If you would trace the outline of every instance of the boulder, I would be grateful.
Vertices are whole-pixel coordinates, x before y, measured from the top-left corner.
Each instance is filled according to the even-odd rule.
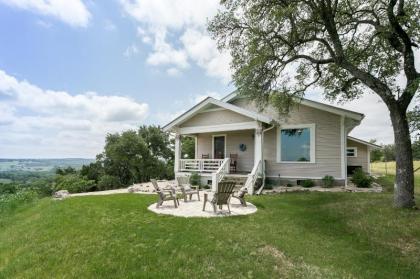
[[[69,196],[69,192],[66,190],[61,190],[56,192],[55,192],[53,196],[55,197],[53,198],[60,199],[61,199],[65,198]]]

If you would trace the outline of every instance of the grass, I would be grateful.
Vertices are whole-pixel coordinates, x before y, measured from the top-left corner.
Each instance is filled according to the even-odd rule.
[[[251,197],[251,201],[259,208],[258,213],[247,216],[224,218],[183,218],[157,215],[147,210],[147,206],[155,201],[156,197],[148,195],[126,194],[72,198],[61,201],[43,199],[33,205],[26,205],[4,215],[0,221],[0,278],[95,278],[99,277],[116,278],[279,278],[418,278],[420,271],[420,211],[392,209],[392,193],[292,193],[283,195]]]
[[[382,184],[390,191],[392,191],[395,177],[395,172],[396,166],[395,161],[391,161],[393,162],[377,162],[371,163],[371,172],[374,174],[380,175],[384,175],[384,177],[381,177],[378,182]],[[416,194],[420,194],[420,170],[419,170],[414,174],[415,184],[415,192]],[[415,161],[413,162],[414,168],[415,170],[420,167],[420,161]],[[418,199],[416,201],[420,202]]]

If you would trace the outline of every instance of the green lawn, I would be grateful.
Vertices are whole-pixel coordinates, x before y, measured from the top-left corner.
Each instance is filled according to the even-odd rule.
[[[393,181],[395,178],[395,167],[396,169],[395,161],[391,161],[393,162],[377,162],[371,163],[371,171],[373,174],[380,175],[386,175],[385,177],[381,178],[379,182],[384,183],[387,185],[389,190],[392,190],[393,186]],[[414,174],[415,184],[415,192],[420,195],[420,170],[419,170]],[[420,161],[414,161],[413,164],[415,170],[419,168],[420,166]],[[417,199],[417,202],[420,203],[420,199]]]
[[[155,196],[130,194],[73,198],[61,201],[44,199],[3,215],[0,220],[0,278],[90,278],[95,277],[118,278],[197,278],[201,277],[224,278],[418,278],[420,271],[420,211],[406,210],[396,210],[391,207],[392,193],[294,193],[281,195],[252,197],[252,202],[260,208],[256,214],[248,216],[206,219],[159,216],[147,210],[147,206],[155,201]]]

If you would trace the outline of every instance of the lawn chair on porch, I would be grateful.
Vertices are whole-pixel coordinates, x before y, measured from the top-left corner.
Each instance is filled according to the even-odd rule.
[[[155,179],[151,179],[151,182],[155,190],[158,195],[158,201],[156,205],[157,208],[162,205],[164,201],[169,201],[173,200],[174,202],[175,208],[177,208],[179,204],[179,202],[176,196],[175,190],[173,189],[161,189]]]
[[[192,186],[189,182],[189,177],[187,176],[179,176],[175,179],[177,179],[178,187],[180,188],[182,195],[183,199],[184,197],[184,202],[187,202],[187,196],[189,196],[190,201],[192,200],[192,196],[195,195],[197,195],[198,201],[200,201],[199,186]]]
[[[208,194],[206,193],[204,194],[204,198],[203,211],[205,211],[206,203],[208,202],[212,204],[214,212],[216,213],[217,211],[217,205],[221,211],[223,205],[227,205],[229,213],[230,214],[231,212],[229,202],[233,192],[235,186],[235,182],[230,181],[226,181],[224,182],[220,182],[218,185],[217,191],[214,195],[212,199],[213,200],[208,200]]]

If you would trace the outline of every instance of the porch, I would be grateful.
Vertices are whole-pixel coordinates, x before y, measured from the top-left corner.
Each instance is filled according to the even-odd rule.
[[[175,172],[176,176],[183,176],[198,173],[202,180],[203,184],[210,184],[213,191],[216,191],[218,183],[224,179],[234,180],[238,181],[238,185],[243,185],[247,187],[249,193],[253,195],[254,185],[256,180],[263,175],[262,156],[262,140],[261,129],[258,125],[256,129],[250,129],[235,131],[214,132],[190,134],[176,134],[175,143],[176,150],[175,155]],[[182,158],[182,137],[192,137],[195,141],[195,151],[194,158],[188,159]]]

